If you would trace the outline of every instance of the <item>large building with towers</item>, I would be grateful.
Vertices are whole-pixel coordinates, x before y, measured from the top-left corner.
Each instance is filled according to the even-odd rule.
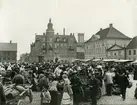
[[[74,59],[76,59],[77,42],[75,37],[74,34],[75,33],[70,33],[70,35],[66,35],[65,33],[65,29],[63,29],[63,35],[57,34],[59,33],[55,34],[53,27],[53,23],[52,25],[51,19],[49,19],[49,22],[47,26],[46,32],[43,33],[43,35],[37,35],[36,33],[35,38],[35,42],[31,44],[30,61],[33,62],[40,62],[48,60],[55,60],[57,58],[61,60],[65,60],[72,61]]]

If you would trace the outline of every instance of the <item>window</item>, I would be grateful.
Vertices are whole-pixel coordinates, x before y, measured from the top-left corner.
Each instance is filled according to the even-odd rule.
[[[136,55],[136,50],[133,50],[133,55]]]
[[[129,55],[131,55],[131,50],[129,50]]]
[[[120,56],[121,55],[121,51],[118,51],[118,55]]]
[[[66,39],[64,38],[63,37],[63,41],[66,42]]]
[[[63,47],[63,44],[60,44],[61,47]]]
[[[56,39],[57,43],[59,40],[58,36]]]
[[[118,54],[114,53],[115,56]]]

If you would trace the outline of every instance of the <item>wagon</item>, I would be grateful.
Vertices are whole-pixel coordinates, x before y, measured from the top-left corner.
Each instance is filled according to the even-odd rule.
[[[91,100],[90,97],[90,87],[88,85],[88,79],[89,81],[88,74],[85,72],[81,73],[78,74],[78,75],[82,83],[82,89],[83,97],[83,101],[87,102]],[[97,99],[100,99],[102,95],[102,93],[101,84],[100,87],[98,89]]]
[[[6,105],[27,105],[25,104],[30,103],[26,100],[27,96],[28,96],[30,100],[30,102],[32,102],[33,98],[31,89],[29,89],[33,86],[26,86],[26,89],[20,93],[19,91],[10,87],[4,87],[4,89],[6,97],[7,100]],[[8,94],[7,93],[6,95],[7,91],[11,92]]]

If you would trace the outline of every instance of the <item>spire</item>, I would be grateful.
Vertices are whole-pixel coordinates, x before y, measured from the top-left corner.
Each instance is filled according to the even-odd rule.
[[[50,17],[49,22],[47,26],[46,34],[54,34],[53,24],[51,23],[51,19]]]
[[[49,23],[51,23],[51,17],[49,20]]]

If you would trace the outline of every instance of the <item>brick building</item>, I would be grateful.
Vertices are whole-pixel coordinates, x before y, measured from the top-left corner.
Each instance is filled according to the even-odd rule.
[[[16,62],[17,60],[17,43],[12,43],[10,40],[10,43],[0,43],[0,62]]]
[[[70,35],[66,35],[65,33],[65,29],[63,29],[63,35],[57,34],[59,33],[55,34],[54,32],[53,25],[51,22],[51,18],[48,23],[46,33],[43,33],[43,35],[38,35],[36,34],[35,38],[35,42],[31,44],[30,61],[33,62],[40,62],[48,60],[55,60],[55,58],[57,58],[61,60],[65,60],[72,61],[74,59],[76,59],[76,52],[77,42],[75,38],[74,34],[71,33]]]

